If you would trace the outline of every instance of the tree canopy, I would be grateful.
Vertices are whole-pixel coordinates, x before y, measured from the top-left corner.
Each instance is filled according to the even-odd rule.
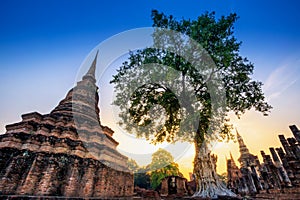
[[[174,159],[171,153],[161,148],[160,147],[157,151],[152,154],[152,160],[148,167],[150,171],[163,168],[164,167],[174,162]]]
[[[129,59],[118,70],[111,82],[115,84],[116,98],[114,102],[120,109],[121,125],[138,136],[148,139],[155,143],[164,141],[173,142],[179,140],[196,141],[201,144],[209,133],[221,132],[221,138],[230,138],[230,124],[226,115],[232,110],[238,117],[247,110],[254,109],[267,115],[271,107],[265,100],[262,90],[262,83],[251,79],[254,66],[247,58],[240,55],[241,42],[237,40],[234,34],[234,24],[238,18],[234,13],[216,19],[215,12],[202,14],[195,20],[186,19],[176,20],[172,15],[168,16],[153,9],[151,16],[155,30],[153,34],[154,46],[130,53]]]
[[[175,176],[184,176],[180,173],[178,164],[174,162],[174,159],[170,152],[160,148],[156,152],[152,154],[152,160],[150,164],[146,167],[151,171],[149,171],[151,183],[151,187],[156,190],[160,185],[162,181],[165,177],[174,175]]]

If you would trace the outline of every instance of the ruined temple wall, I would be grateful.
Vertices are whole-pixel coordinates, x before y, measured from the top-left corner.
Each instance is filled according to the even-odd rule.
[[[128,172],[115,170],[106,166],[102,163],[96,160],[90,159],[85,159],[75,156],[69,156],[65,154],[41,153],[37,153],[26,150],[20,150],[8,148],[4,149],[1,149],[0,159],[3,160],[3,159],[7,160],[0,172],[0,194],[38,195],[41,196],[56,196],[79,197],[108,197],[133,196],[133,175]]]

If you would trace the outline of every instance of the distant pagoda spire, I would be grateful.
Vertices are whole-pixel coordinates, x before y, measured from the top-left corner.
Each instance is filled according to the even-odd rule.
[[[231,151],[230,152],[230,159],[233,164],[236,165],[233,157]]]
[[[227,161],[227,175],[228,183],[227,183],[229,188],[236,188],[237,184],[237,182],[242,176],[242,175],[239,169],[235,163],[234,159],[231,152],[230,153],[230,159],[226,159]]]
[[[230,154],[230,159],[228,159],[230,160],[226,159],[228,163],[229,161],[230,163],[231,168],[238,169],[238,168],[233,157],[231,151]]]
[[[243,139],[239,133],[237,129],[236,128],[237,141],[238,139],[240,153],[243,154],[249,154],[249,151],[243,140]]]
[[[243,139],[239,133],[237,129],[236,128],[236,133],[238,142],[239,144],[240,158],[237,160],[241,163],[241,167],[247,167],[252,163],[255,156],[250,153],[246,145],[245,144]]]
[[[96,82],[95,74],[96,70],[97,59],[99,50],[97,50],[97,52],[93,61],[89,69],[85,75],[84,74],[83,79],[90,78],[91,78]]]

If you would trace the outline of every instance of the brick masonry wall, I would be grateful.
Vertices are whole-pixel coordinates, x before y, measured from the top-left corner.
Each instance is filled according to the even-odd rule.
[[[0,150],[0,159],[2,168],[0,170],[0,194],[32,195],[47,196],[85,197],[121,197],[132,196],[134,187],[132,174],[128,172],[118,171],[108,167],[99,161],[91,159],[85,159],[78,157],[65,154],[41,153],[37,153],[29,151],[10,148],[6,148]]]

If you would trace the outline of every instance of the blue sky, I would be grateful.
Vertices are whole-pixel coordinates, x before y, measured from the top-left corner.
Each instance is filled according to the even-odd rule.
[[[298,78],[300,74],[300,1],[294,1],[222,0],[151,0],[111,1],[47,0],[41,1],[35,0],[2,0],[0,4],[0,92],[1,96],[0,113],[0,134],[5,132],[4,125],[20,121],[21,114],[33,111],[47,113],[56,106],[70,88],[74,85],[80,65],[92,49],[101,42],[110,37],[123,31],[152,25],[150,17],[151,9],[157,9],[167,14],[171,14],[178,19],[182,17],[194,19],[206,11],[216,11],[217,16],[227,15],[231,12],[237,13],[240,17],[235,26],[235,34],[238,40],[242,41],[241,54],[248,57],[255,65],[254,79],[262,80],[265,84],[265,92],[274,108],[272,114],[267,118],[263,118],[258,114],[249,112],[239,121],[234,119],[235,126],[239,128],[241,135],[249,141],[249,145],[255,143],[254,137],[260,138],[265,134],[264,140],[274,136],[275,142],[269,141],[269,145],[278,144],[276,135],[281,131],[289,135],[288,128],[289,123],[296,124],[300,127],[300,99],[299,95],[300,83]],[[259,149],[253,145],[254,153],[258,153]],[[238,152],[233,156],[238,157]]]

